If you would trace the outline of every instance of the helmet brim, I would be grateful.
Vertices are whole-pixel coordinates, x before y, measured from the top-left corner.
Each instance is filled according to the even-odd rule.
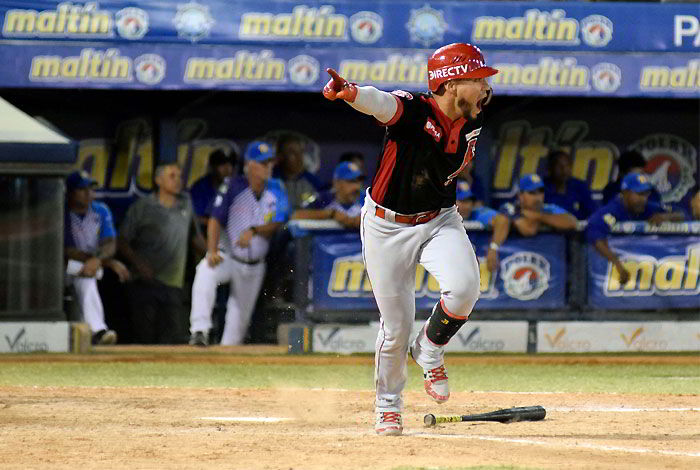
[[[495,75],[500,72],[498,70],[488,66],[484,66],[472,71],[467,74],[469,78],[484,78]]]

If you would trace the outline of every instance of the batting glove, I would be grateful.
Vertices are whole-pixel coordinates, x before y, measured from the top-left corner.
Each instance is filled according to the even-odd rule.
[[[355,101],[357,94],[357,88],[356,84],[350,82],[339,76],[337,72],[332,68],[328,68],[327,71],[331,77],[331,78],[325,86],[323,92],[324,97],[332,101],[338,99],[342,99],[350,103]]]

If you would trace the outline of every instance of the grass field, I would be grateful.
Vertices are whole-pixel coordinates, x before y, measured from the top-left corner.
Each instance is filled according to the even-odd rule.
[[[34,355],[0,356],[0,468],[136,468],[357,469],[524,470],[554,468],[700,468],[700,358],[696,355],[592,355],[588,356],[450,355],[447,361],[453,398],[438,408],[422,391],[422,378],[418,367],[410,363],[404,410],[405,435],[399,438],[381,438],[373,434],[373,357],[289,356],[274,348],[209,349],[112,347],[84,355]],[[427,429],[421,425],[424,413],[462,414],[541,403],[548,411],[546,421],[531,423],[455,423]]]

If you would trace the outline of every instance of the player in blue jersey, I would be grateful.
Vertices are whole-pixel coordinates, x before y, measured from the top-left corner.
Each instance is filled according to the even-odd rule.
[[[614,265],[618,270],[621,284],[625,285],[631,276],[618,257],[610,248],[607,241],[613,227],[616,223],[634,220],[657,224],[667,221],[680,221],[685,218],[682,212],[673,212],[668,208],[648,200],[652,190],[652,185],[646,175],[634,172],[626,174],[621,183],[621,194],[599,209],[589,218],[586,230],[586,238],[589,243],[593,244],[597,251]]]
[[[494,272],[498,269],[499,263],[499,249],[508,237],[510,226],[510,222],[507,217],[490,208],[482,206],[476,207],[477,196],[473,193],[469,184],[465,181],[460,181],[457,183],[456,202],[457,208],[459,213],[465,221],[474,222],[479,222],[487,227],[492,229],[492,235],[487,252],[487,266],[490,272]]]
[[[129,279],[129,271],[123,264],[113,258],[116,251],[116,234],[110,210],[105,204],[94,201],[93,187],[97,183],[85,173],[76,171],[66,178],[66,207],[64,225],[64,254],[68,262],[66,272],[66,282],[74,286],[83,317],[90,327],[93,344],[114,344],[117,340],[117,334],[106,326],[103,305],[98,289],[97,279],[101,278],[104,266],[113,269],[122,281]]]
[[[210,210],[218,189],[225,179],[233,175],[238,157],[233,150],[229,155],[223,149],[215,149],[209,156],[208,164],[209,172],[196,181],[190,189],[190,193],[193,207],[198,223],[205,229],[208,221]]]
[[[364,175],[356,164],[348,161],[343,161],[336,166],[333,176],[333,187],[331,191],[323,192],[307,206],[294,212],[292,216],[293,219],[335,220],[344,227],[350,229],[360,229],[360,214],[363,203],[362,187],[364,182]]]
[[[265,257],[269,248],[269,240],[278,229],[282,227],[288,216],[288,202],[284,187],[279,180],[270,179],[275,157],[274,149],[266,142],[254,141],[246,147],[244,172],[245,176],[232,178],[226,181],[216,197],[208,224],[207,254],[197,267],[192,289],[191,328],[191,344],[206,346],[208,342],[208,333],[212,325],[212,309],[215,301],[217,284],[230,281],[230,293],[226,310],[225,325],[221,340],[222,345],[235,345],[243,342],[265,273]],[[218,246],[222,227],[230,241],[226,254],[219,252]]]
[[[573,166],[571,155],[567,152],[560,150],[556,150],[549,153],[547,157],[548,169],[548,177],[544,181],[545,202],[557,205],[573,215],[580,220],[585,220],[596,210],[597,206],[593,200],[587,183],[572,176]]]
[[[557,230],[574,230],[578,224],[576,218],[571,214],[555,204],[544,203],[544,184],[541,178],[535,174],[527,174],[520,179],[518,185],[518,200],[513,203],[506,203],[501,206],[500,211],[509,217],[517,230],[522,236],[533,236],[537,234],[541,226],[545,225]]]

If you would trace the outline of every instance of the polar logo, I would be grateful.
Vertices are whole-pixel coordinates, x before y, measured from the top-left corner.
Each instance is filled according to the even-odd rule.
[[[695,186],[696,182],[694,176],[697,170],[697,151],[691,143],[679,137],[669,134],[651,134],[633,143],[631,148],[640,152],[646,160],[645,171],[649,176],[650,181],[661,194],[663,203],[679,202],[685,197],[689,190]]]
[[[165,76],[166,68],[166,62],[162,57],[156,54],[144,54],[134,59],[134,65],[136,77],[140,82],[150,85],[156,84],[162,81]]]
[[[374,43],[381,38],[383,31],[383,22],[382,17],[375,13],[370,11],[362,11],[355,14],[350,17],[350,29],[352,38],[356,41],[363,44],[370,44]]]
[[[521,300],[531,300],[539,298],[547,289],[550,276],[550,265],[546,258],[534,252],[518,252],[506,258],[501,263],[501,277],[503,280],[505,291],[508,296]]]
[[[148,31],[149,21],[148,15],[143,9],[132,7],[119,10],[115,16],[117,29],[120,35],[121,36],[127,39],[134,40],[143,38]]]
[[[307,55],[299,55],[289,60],[288,64],[290,80],[297,85],[309,85],[315,82],[319,76],[320,64],[315,58]]]
[[[593,86],[599,91],[606,93],[611,93],[615,91],[620,87],[622,79],[622,72],[620,68],[613,64],[609,63],[600,63],[592,68],[591,73]]]
[[[692,42],[693,47],[700,47],[700,21],[697,16],[687,15],[674,15],[674,45],[678,47],[682,47],[685,37],[694,37],[693,44]]]
[[[600,15],[591,15],[581,20],[581,30],[584,42],[593,47],[603,47],[607,45],[612,38],[613,32],[613,23],[607,17]]]

